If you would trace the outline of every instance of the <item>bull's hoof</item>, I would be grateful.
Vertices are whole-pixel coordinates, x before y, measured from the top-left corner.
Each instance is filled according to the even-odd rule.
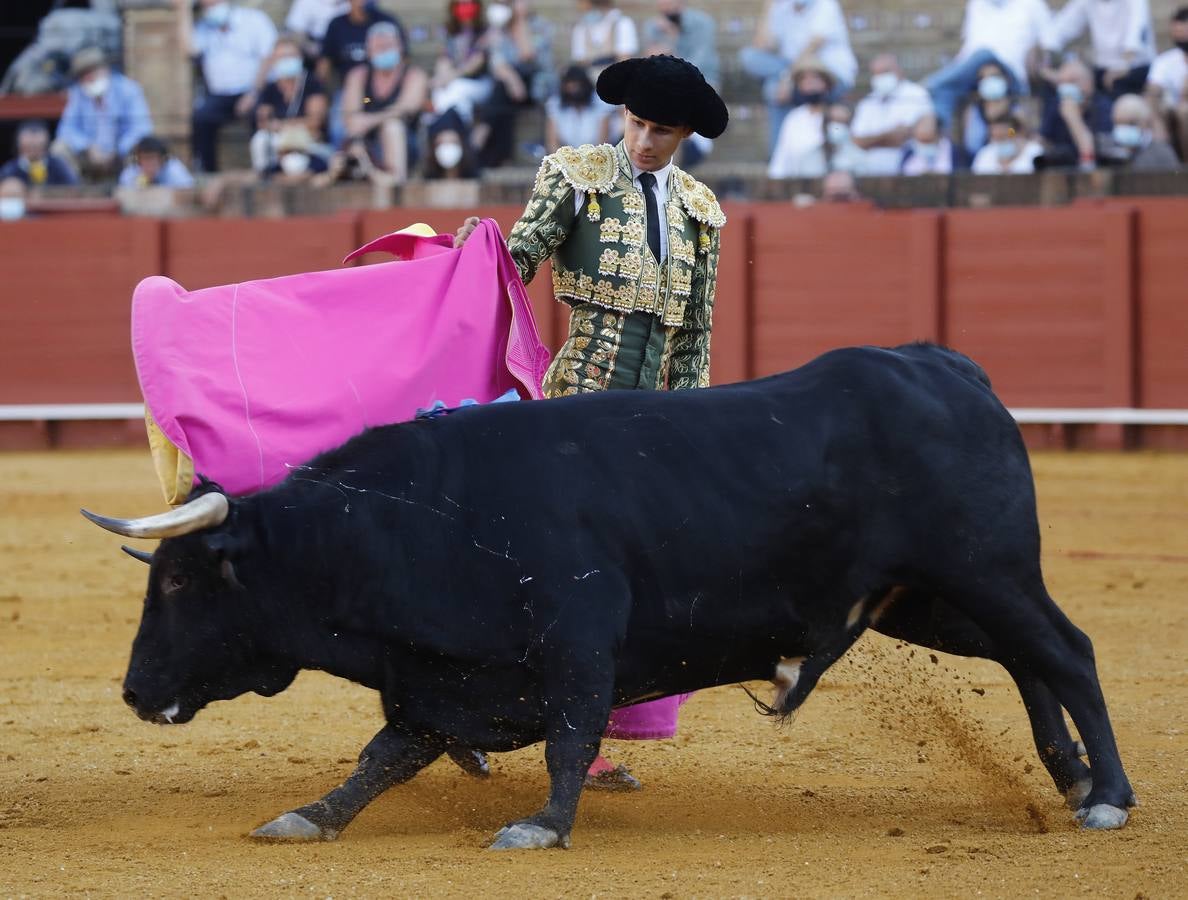
[[[1076,811],[1080,809],[1082,803],[1089,794],[1092,788],[1092,780],[1087,778],[1074,783],[1071,787],[1066,790],[1064,794],[1068,808]]]
[[[557,846],[568,849],[570,843],[568,835],[563,837],[551,829],[526,823],[517,823],[503,828],[496,834],[495,839],[488,849],[497,850],[520,849],[545,849]]]
[[[1079,809],[1075,816],[1084,828],[1098,830],[1107,830],[1120,829],[1127,823],[1128,813],[1126,809],[1107,804],[1097,804],[1090,807]]]
[[[255,839],[269,841],[307,842],[318,841],[332,841],[337,838],[338,832],[328,828],[320,827],[299,814],[294,812],[286,812],[270,822],[252,831],[250,836]]]

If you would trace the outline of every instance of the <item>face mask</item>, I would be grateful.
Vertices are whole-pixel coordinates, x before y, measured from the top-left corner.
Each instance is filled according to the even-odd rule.
[[[493,3],[487,7],[487,21],[492,27],[499,28],[505,27],[510,21],[513,15],[511,7],[501,3]]]
[[[1143,131],[1139,126],[1132,124],[1117,124],[1113,126],[1112,134],[1113,138],[1116,143],[1124,147],[1133,148],[1140,146],[1143,141]]]
[[[562,104],[572,106],[584,106],[589,104],[593,91],[581,88],[570,90],[566,90],[562,92]]]
[[[399,64],[401,57],[399,50],[393,49],[378,53],[370,58],[371,64],[373,68],[381,70],[389,70],[393,69]]]
[[[978,89],[979,95],[983,100],[992,101],[1001,99],[1007,96],[1008,88],[1008,84],[1005,78],[999,75],[991,75],[984,78],[979,82]]]
[[[894,72],[886,72],[871,76],[871,82],[872,92],[879,97],[885,97],[891,94],[897,86],[899,82],[899,78]]]
[[[826,133],[829,143],[833,145],[841,145],[848,141],[850,133],[850,129],[848,125],[842,122],[833,121],[826,124]]]
[[[463,155],[463,149],[460,143],[454,142],[447,142],[437,145],[434,151],[435,158],[441,168],[445,170],[450,170],[456,166],[461,162]]]
[[[272,76],[274,80],[293,78],[299,77],[303,70],[303,64],[300,58],[296,57],[283,57],[277,61],[272,70]]]
[[[465,24],[473,22],[478,18],[480,10],[479,4],[474,2],[457,3],[454,7],[454,15],[458,21]]]
[[[215,27],[222,27],[229,21],[230,15],[230,3],[223,2],[207,7],[203,15],[204,22]]]
[[[294,176],[303,174],[308,171],[310,164],[310,160],[309,156],[303,153],[294,153],[290,152],[281,157],[280,162],[280,166],[282,171],[285,175]]]
[[[96,99],[105,94],[110,84],[110,76],[102,76],[81,84],[82,89],[86,95],[93,99]]]
[[[1062,83],[1057,86],[1057,93],[1061,100],[1071,100],[1079,104],[1083,101],[1084,97],[1082,92],[1079,86],[1073,83]]]
[[[682,18],[682,13],[679,11],[675,11],[664,14],[666,18],[675,25],[679,26]]]
[[[26,206],[24,198],[20,197],[4,197],[0,199],[0,221],[15,221],[24,217],[26,210]]]
[[[1017,152],[1017,146],[1014,140],[992,142],[993,150],[1000,160],[1008,160],[1014,158]]]
[[[805,104],[812,105],[819,105],[823,103],[825,99],[825,93],[821,91],[814,91],[810,92],[800,93],[800,98]]]

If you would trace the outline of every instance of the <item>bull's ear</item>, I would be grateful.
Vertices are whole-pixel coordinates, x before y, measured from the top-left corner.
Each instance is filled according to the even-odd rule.
[[[235,539],[225,533],[214,533],[204,537],[204,542],[213,559],[218,566],[221,577],[228,585],[237,590],[245,590],[235,571],[235,560],[239,548]]]

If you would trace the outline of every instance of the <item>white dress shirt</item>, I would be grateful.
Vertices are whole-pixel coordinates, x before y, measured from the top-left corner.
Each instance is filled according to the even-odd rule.
[[[1051,19],[1051,11],[1043,0],[969,0],[963,23],[963,43],[956,59],[961,60],[982,49],[990,50],[1009,69],[1020,84],[1026,86],[1028,81],[1026,64],[1029,52],[1041,41]]]
[[[1043,37],[1044,49],[1058,51],[1079,37],[1087,25],[1091,36],[1095,66],[1105,69],[1127,69],[1147,64],[1155,57],[1155,49],[1149,0],[1071,0],[1053,17]],[[1128,52],[1132,54],[1129,60],[1124,56]]]
[[[277,31],[271,19],[258,9],[232,5],[226,27],[215,27],[201,20],[195,21],[193,33],[194,52],[201,57],[201,65],[207,89],[214,95],[240,95],[251,89],[264,59],[271,53],[277,38]]]
[[[892,92],[883,98],[871,93],[856,105],[850,131],[855,138],[870,138],[901,127],[910,128],[924,115],[933,111],[933,104],[928,91],[919,84],[901,79]],[[872,147],[866,150],[863,165],[863,173],[869,175],[893,175],[898,173],[903,151],[901,147]]]
[[[666,206],[669,194],[669,182],[673,164],[671,160],[666,166],[652,173],[656,178],[656,183],[653,190],[656,197],[660,232],[661,262],[667,257],[668,247],[667,221]],[[575,191],[575,212],[580,214],[586,195],[584,191]],[[643,171],[631,164],[634,185],[643,192],[643,187],[638,180]]]
[[[989,144],[978,151],[973,160],[970,170],[975,174],[1030,174],[1035,171],[1034,162],[1037,157],[1043,154],[1043,146],[1036,141],[1030,141],[1024,145],[1023,150],[1004,168],[1002,160],[998,157],[993,143]]]
[[[798,60],[813,37],[821,37],[823,41],[817,53],[822,63],[837,77],[848,85],[853,85],[857,72],[858,64],[851,47],[845,19],[837,0],[774,0],[769,10],[767,24],[769,34],[777,41],[779,54],[790,63]],[[797,10],[797,2],[804,4]]]

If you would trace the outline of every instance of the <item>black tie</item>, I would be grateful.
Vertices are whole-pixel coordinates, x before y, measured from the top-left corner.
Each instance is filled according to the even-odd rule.
[[[656,176],[649,172],[643,172],[637,177],[643,189],[646,206],[647,226],[647,242],[657,262],[661,262],[661,248],[659,216],[654,188],[656,184]]]

